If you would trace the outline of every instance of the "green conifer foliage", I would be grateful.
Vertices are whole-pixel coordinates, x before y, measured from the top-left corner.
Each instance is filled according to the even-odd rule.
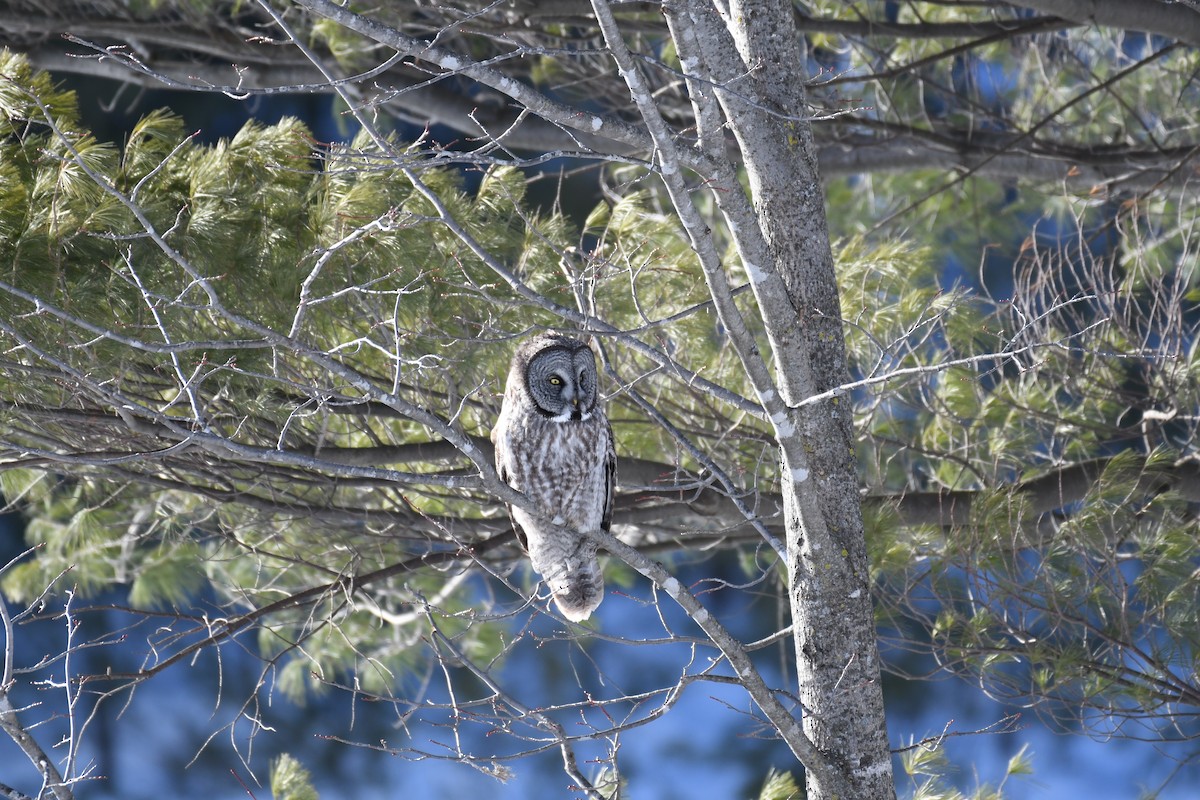
[[[298,120],[246,125],[232,140],[202,146],[170,112],[149,113],[120,147],[95,141],[81,126],[73,98],[15,54],[0,52],[0,416],[3,496],[26,511],[37,554],[5,574],[5,595],[28,602],[64,572],[82,594],[125,586],[137,608],[217,607],[238,626],[210,635],[246,635],[276,670],[276,686],[297,696],[354,677],[364,689],[386,694],[429,669],[434,631],[485,662],[504,653],[504,626],[520,612],[528,582],[499,502],[472,482],[473,464],[443,440],[454,429],[485,450],[514,340],[537,328],[603,322],[608,386],[629,518],[645,511],[662,476],[681,476],[685,543],[644,524],[636,544],[697,558],[692,542],[744,545],[741,562],[753,579],[781,580],[767,548],[713,490],[720,465],[774,533],[780,532],[777,440],[755,405],[679,224],[640,167],[608,166],[612,186],[637,187],[598,205],[580,226],[527,200],[527,175],[499,165],[466,175],[418,144],[380,144],[364,133],[345,146],[319,144]],[[1045,250],[1032,235],[1012,256],[1015,284],[1004,298],[940,285],[934,264],[949,255],[969,264],[994,243],[1013,240],[1013,220],[1031,217],[1088,231],[1109,223],[1090,194],[1005,199],[1005,187],[983,176],[951,178],[938,169],[869,177],[869,189],[833,179],[826,194],[840,242],[837,270],[853,386],[836,399],[856,421],[880,630],[900,648],[926,652],[1002,697],[1036,705],[1062,721],[1158,738],[1176,714],[1195,714],[1200,615],[1194,443],[1200,397],[1194,324],[1196,229],[1185,197],[1141,195],[1112,217],[1123,244],[1103,259]],[[1064,78],[1014,98],[1014,120],[1076,142],[1117,118],[1130,137],[1140,128],[1116,93],[1098,92],[1073,105],[1080,83]],[[919,116],[929,86],[954,83],[948,58],[930,82],[886,77],[867,95],[883,115]],[[1163,81],[1170,96],[1194,98],[1194,52],[1181,49],[1131,81]],[[928,219],[972,219],[938,238],[901,215],[902,230],[865,226],[916,198]],[[362,39],[327,21],[313,31],[348,65],[361,54]],[[734,282],[749,281],[709,200],[700,199]],[[915,62],[944,50],[944,42],[916,37],[895,43],[896,59]],[[678,375],[635,344],[682,355],[696,375]],[[996,46],[985,56],[1004,66],[1039,53]],[[858,12],[831,2],[809,4],[830,19]],[[1111,55],[1109,40],[1091,33],[1072,41]],[[528,58],[534,79],[564,62]],[[919,776],[933,757],[914,751],[907,764]],[[688,451],[647,405],[700,448]],[[714,397],[699,384],[709,380],[743,402]],[[769,791],[787,796],[795,785],[776,775]],[[922,796],[953,796],[939,783],[927,782]],[[628,586],[631,574],[610,563],[610,579]],[[1099,57],[1088,63],[1106,80],[1112,67]],[[754,311],[744,284],[735,302]]]
[[[688,266],[690,252],[673,221],[637,194],[596,210],[585,224],[600,245],[582,257],[581,232],[554,210],[536,210],[525,200],[526,176],[508,167],[488,168],[474,190],[464,189],[464,175],[413,149],[405,162],[442,207],[437,208],[364,133],[347,145],[321,146],[300,122],[249,123],[230,140],[204,146],[165,110],[144,117],[121,147],[94,142],[80,127],[73,99],[7,52],[0,63],[4,133],[0,143],[0,321],[5,449],[16,456],[0,474],[4,496],[25,508],[38,554],[6,574],[4,591],[17,601],[33,599],[67,569],[82,594],[128,585],[131,603],[147,609],[217,602],[254,623],[263,653],[282,660],[278,686],[297,694],[355,670],[365,687],[382,692],[425,661],[419,644],[432,619],[480,653],[497,652],[497,630],[454,614],[490,600],[477,572],[443,571],[461,547],[501,537],[508,523],[494,497],[454,487],[468,460],[449,451],[422,460],[403,449],[436,442],[439,433],[396,411],[411,405],[483,441],[491,427],[513,342],[538,326],[569,326],[554,308],[577,309],[666,344],[712,355],[704,377],[738,388],[737,367],[721,350],[702,284]],[[669,404],[678,414],[697,412],[694,432],[751,469],[764,458],[759,423],[712,414],[703,392],[675,392]],[[697,463],[635,405],[617,397],[610,407],[629,452]],[[645,358],[614,352],[614,366],[623,377],[646,373],[639,390],[662,403],[673,381]],[[370,604],[346,603],[339,580],[372,575]],[[443,213],[456,221],[519,286],[506,281],[442,221]],[[508,575],[515,552],[509,544],[492,567]],[[510,595],[496,600],[501,610],[521,605]],[[308,599],[276,608],[270,604],[293,595]]]

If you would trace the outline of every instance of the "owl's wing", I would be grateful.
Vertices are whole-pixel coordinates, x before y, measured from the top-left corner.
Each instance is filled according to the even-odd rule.
[[[498,475],[501,481],[511,486],[509,479],[509,474],[505,464],[501,448],[498,441],[494,430],[492,436],[493,440],[496,444],[495,453],[495,458]],[[522,547],[528,551],[528,547],[527,536],[517,521],[513,513],[512,506],[507,506],[510,521],[514,531]]]
[[[601,528],[606,532],[610,532],[613,511],[615,488],[615,469],[616,463],[615,450],[611,426],[606,423],[608,442],[604,471],[605,481],[604,503],[601,522]]]

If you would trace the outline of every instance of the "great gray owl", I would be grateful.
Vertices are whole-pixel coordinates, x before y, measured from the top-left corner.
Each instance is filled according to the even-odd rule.
[[[492,433],[499,475],[506,483],[526,495],[550,523],[541,525],[533,515],[518,507],[509,508],[517,534],[529,554],[533,568],[544,578],[562,615],[575,622],[587,619],[603,599],[603,578],[595,546],[581,531],[610,528],[613,501],[615,456],[611,427],[599,403],[595,356],[587,344],[560,334],[548,333],[529,338],[518,347],[511,362],[501,413]]]

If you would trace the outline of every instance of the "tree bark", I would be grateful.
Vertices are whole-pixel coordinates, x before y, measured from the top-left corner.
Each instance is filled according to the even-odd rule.
[[[739,57],[741,79],[722,65],[726,56],[716,39],[720,27],[702,2],[689,7],[706,50],[727,122],[739,144],[753,200],[757,232],[731,226],[762,312],[784,407],[771,415],[781,452],[789,585],[805,734],[841,769],[856,798],[893,798],[895,794],[885,720],[851,416],[835,396],[821,403],[802,404],[803,399],[846,383],[847,377],[838,288],[802,78],[807,58],[789,4],[733,1],[723,22]],[[834,789],[811,772],[806,775],[809,798],[834,797]],[[757,261],[756,232],[765,244],[767,261]]]

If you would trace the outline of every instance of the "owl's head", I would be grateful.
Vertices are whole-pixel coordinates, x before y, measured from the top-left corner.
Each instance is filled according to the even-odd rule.
[[[514,355],[512,379],[521,380],[526,392],[539,413],[558,422],[589,419],[598,403],[596,358],[587,344],[560,334],[550,334],[537,336],[523,343]]]

